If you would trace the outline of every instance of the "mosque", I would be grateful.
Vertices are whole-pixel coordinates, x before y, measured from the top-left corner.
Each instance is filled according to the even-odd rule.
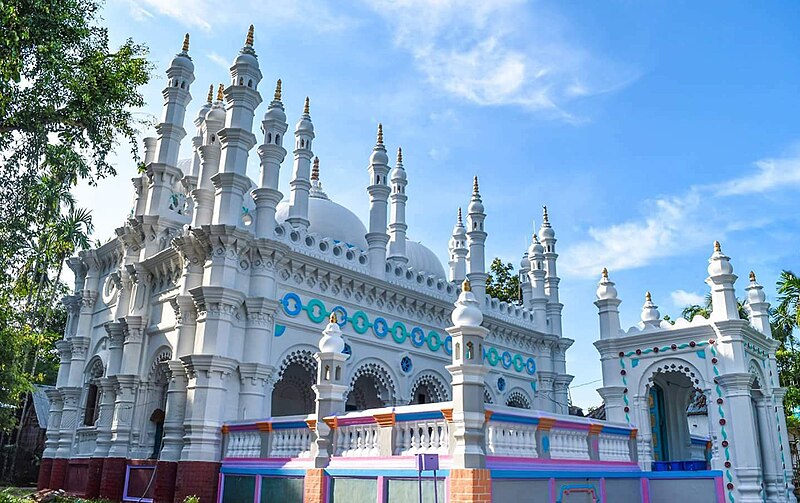
[[[574,341],[563,335],[555,231],[546,212],[521,264],[521,302],[507,303],[486,295],[486,212],[475,177],[465,214],[456,208],[446,270],[432,250],[406,237],[407,176],[400,147],[391,161],[380,123],[363,177],[370,203],[368,225],[323,190],[308,97],[290,138],[279,79],[257,135],[252,132],[262,79],[251,28],[231,67],[229,85],[210,89],[183,150],[192,158],[179,160],[194,73],[188,37],[168,68],[162,117],[154,137],[144,138],[144,172],[132,180],[135,191],[132,211],[109,242],[67,260],[76,277],[74,293],[62,299],[69,313],[64,337],[57,345],[61,361],[56,388],[48,392],[51,405],[39,486],[118,501],[181,502],[190,494],[204,502],[275,501],[417,501],[417,491],[449,501],[509,501],[537,493],[550,502],[665,501],[794,502],[781,396],[763,292],[751,277],[749,324],[730,312],[735,299],[733,267],[717,246],[708,271],[714,306],[712,318],[672,325],[662,319],[648,296],[640,326],[624,332],[619,325],[617,290],[604,271],[598,290],[601,353],[607,421],[569,416],[566,351]],[[694,389],[708,397],[708,434],[697,438],[687,428],[685,404]],[[288,196],[277,190],[289,142],[293,157]],[[261,170],[257,182],[246,176],[247,159],[255,145]],[[416,465],[421,454],[435,457],[437,472]]]

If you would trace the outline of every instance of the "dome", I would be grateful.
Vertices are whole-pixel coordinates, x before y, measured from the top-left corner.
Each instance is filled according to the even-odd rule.
[[[380,149],[376,146],[373,150],[370,156],[370,165],[388,165],[389,159],[385,149],[381,145]]]
[[[520,265],[520,270],[529,270],[530,268],[530,261],[528,252],[525,252],[521,260]]]
[[[392,181],[401,180],[407,180],[407,176],[406,172],[403,168],[398,166],[398,167],[393,168],[390,175]]]
[[[364,225],[358,217],[348,209],[332,201],[326,197],[313,196],[309,198],[309,212],[308,217],[310,224],[308,231],[353,246],[366,251],[368,247],[365,236],[367,231]],[[276,217],[277,223],[282,223],[288,218],[290,205],[288,200],[284,200],[277,205]]]
[[[270,106],[264,116],[264,120],[276,120],[279,122],[286,122],[286,115],[284,111],[282,106],[277,104]]]
[[[323,353],[341,353],[344,351],[345,345],[344,341],[341,335],[342,333],[340,328],[336,321],[335,315],[332,315],[330,321],[323,332],[323,335],[318,344],[319,349]]]
[[[537,236],[538,235],[534,235],[532,242],[528,250],[528,256],[532,259],[537,256],[544,254],[544,247],[540,242]]]
[[[197,115],[197,119],[200,120],[205,120],[206,115],[210,111],[212,107],[211,103],[206,102],[203,105],[199,110]]]
[[[188,72],[193,73],[194,71],[194,65],[190,57],[185,53],[178,53],[173,59],[171,63],[170,68],[182,68],[188,70]]]
[[[224,123],[226,116],[225,110],[219,102],[216,102],[211,108],[208,112],[205,117],[206,121],[213,121],[220,122]]]
[[[411,267],[418,272],[424,272],[442,278],[446,277],[444,269],[440,261],[434,252],[420,243],[416,241],[406,240],[406,255],[408,259],[407,267]]]
[[[555,238],[555,233],[552,227],[548,225],[547,226],[543,226],[540,228],[539,235],[545,240],[551,240]]]
[[[455,308],[451,315],[451,319],[454,326],[459,327],[467,326],[468,327],[476,327],[480,326],[483,320],[483,316],[479,307],[479,303],[470,289],[469,284],[466,280],[458,299],[455,304]]]
[[[468,206],[468,214],[474,214],[479,213],[481,214],[485,212],[485,209],[480,198],[473,197]]]
[[[258,68],[258,61],[256,55],[250,51],[243,50],[235,59],[233,63],[234,66],[238,66],[242,65],[246,66],[250,66]]]

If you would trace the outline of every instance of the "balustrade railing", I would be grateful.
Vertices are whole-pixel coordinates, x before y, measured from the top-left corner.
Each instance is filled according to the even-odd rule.
[[[335,446],[334,455],[346,457],[359,457],[380,456],[380,426],[376,423],[370,424],[354,424],[337,427],[335,431]]]
[[[272,418],[264,421],[233,422],[226,424],[223,428],[224,440],[224,458],[303,458],[310,457],[313,434],[307,423],[316,419],[313,415],[307,416],[303,415]]]
[[[393,453],[397,455],[433,454],[431,453],[448,454],[450,445],[450,430],[447,422],[444,417],[436,419],[421,419],[402,421],[397,421],[394,427],[395,441]]]

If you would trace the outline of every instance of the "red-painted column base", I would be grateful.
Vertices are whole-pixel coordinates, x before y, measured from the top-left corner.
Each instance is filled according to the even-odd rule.
[[[125,458],[106,458],[103,460],[99,488],[99,494],[100,498],[118,501],[122,500],[126,473],[127,462]]]
[[[89,460],[87,482],[85,492],[86,498],[97,498],[100,494],[100,489],[104,462],[104,458],[92,458]]]
[[[217,462],[191,461],[182,461],[177,463],[177,470],[175,480],[175,491],[174,502],[178,503],[182,503],[187,496],[195,495],[199,497],[201,503],[211,503],[216,502],[219,473],[221,464]]]
[[[40,468],[37,481],[37,491],[49,487],[53,462],[53,458],[43,458],[40,464]]]
[[[64,488],[65,479],[68,466],[68,459],[58,458],[53,459],[50,477],[49,488],[55,490]]]
[[[158,461],[156,470],[154,492],[154,499],[155,503],[172,503],[174,499],[178,462]]]
[[[455,503],[492,503],[491,477],[491,472],[487,469],[451,469],[449,477],[450,497],[450,502]]]
[[[316,468],[306,470],[304,482],[304,503],[327,503],[328,484],[328,480],[323,468]]]

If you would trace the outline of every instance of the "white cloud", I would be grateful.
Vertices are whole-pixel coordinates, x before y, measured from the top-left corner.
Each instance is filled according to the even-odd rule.
[[[682,289],[678,289],[670,293],[671,299],[675,307],[682,308],[691,305],[703,305],[705,299],[703,295],[692,292],[688,292]]]
[[[717,194],[723,196],[740,195],[765,192],[777,189],[800,185],[800,157],[793,158],[769,159],[760,160],[755,163],[757,170],[755,172],[719,185],[717,189]]]
[[[521,0],[495,0],[487,3],[468,0],[365,0],[391,27],[396,45],[412,54],[418,67],[432,85],[456,96],[480,105],[515,105],[568,120],[578,120],[563,108],[567,101],[616,89],[634,78],[602,59],[568,43],[562,21],[540,12],[531,12],[531,5]]]
[[[153,12],[162,15],[170,17],[175,19],[185,26],[190,27],[196,27],[206,31],[211,31],[211,25],[207,19],[211,17],[219,10],[216,4],[206,0],[130,0],[131,12],[146,12],[151,18]]]
[[[206,56],[216,64],[223,68],[223,69],[227,70],[231,67],[232,62],[215,52],[210,53]]]

